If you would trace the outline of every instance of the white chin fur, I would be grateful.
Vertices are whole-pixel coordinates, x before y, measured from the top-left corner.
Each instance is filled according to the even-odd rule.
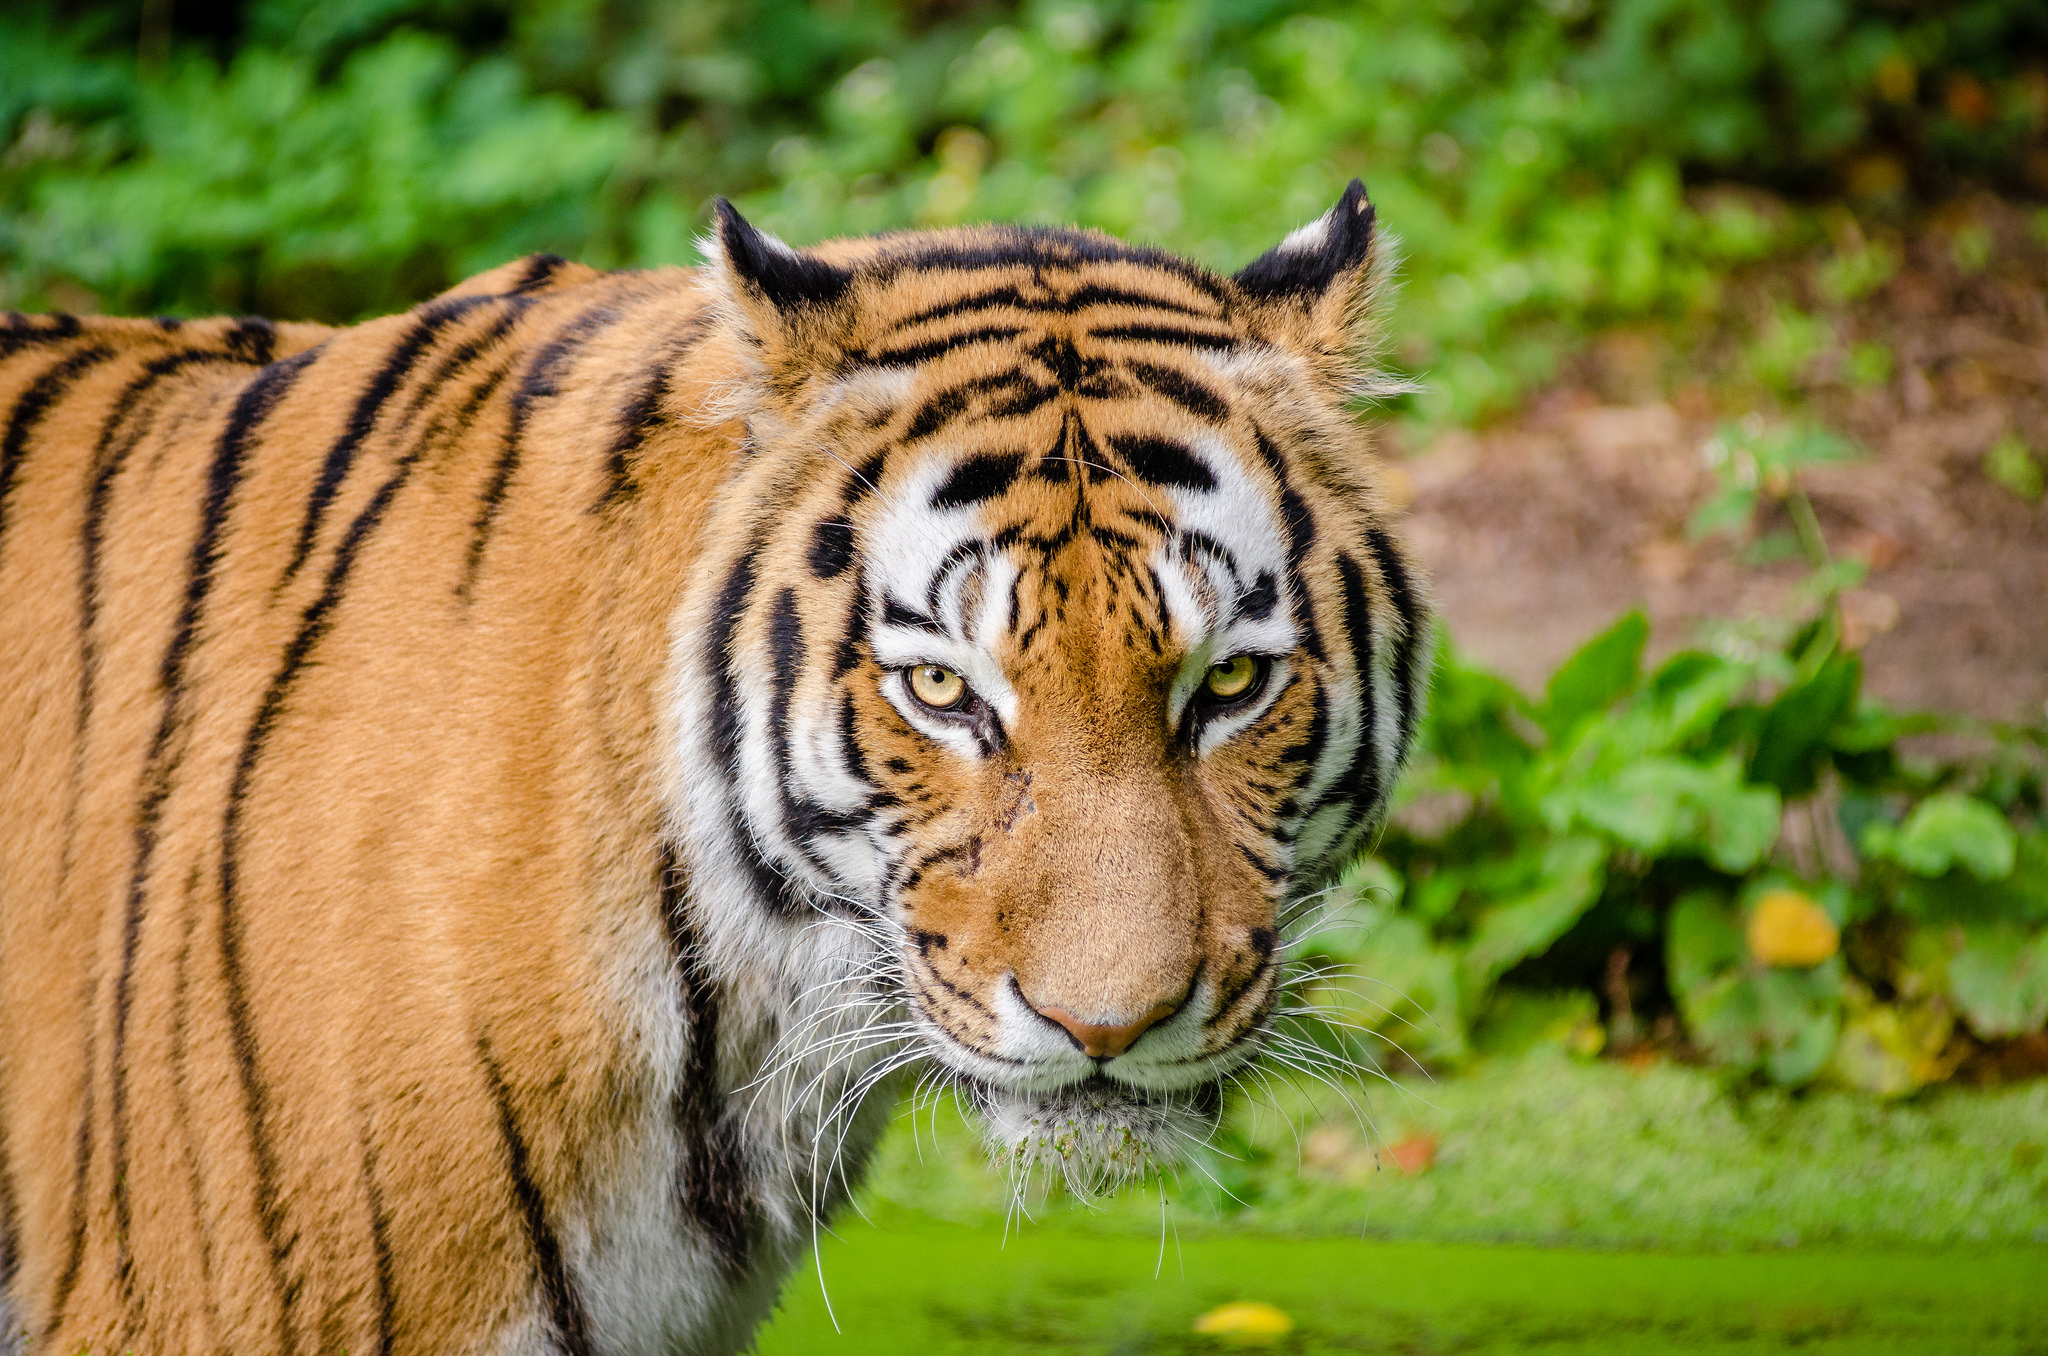
[[[1009,1173],[1020,1195],[1059,1184],[1082,1199],[1108,1193],[1154,1172],[1174,1169],[1190,1148],[1207,1140],[1217,1127],[1216,1098],[1200,1094],[1149,1094],[1099,1079],[1044,1093],[1019,1093],[984,1085],[975,1090],[991,1160]]]

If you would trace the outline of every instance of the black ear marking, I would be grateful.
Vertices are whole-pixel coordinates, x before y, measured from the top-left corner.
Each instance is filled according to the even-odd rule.
[[[791,248],[754,228],[722,195],[714,200],[719,239],[733,274],[780,311],[837,303],[851,282],[851,273]]]
[[[1322,217],[1299,230],[1236,274],[1233,280],[1243,293],[1257,299],[1301,298],[1312,299],[1327,291],[1336,281],[1361,267],[1369,253],[1376,214],[1361,180],[1353,178],[1336,206]]]

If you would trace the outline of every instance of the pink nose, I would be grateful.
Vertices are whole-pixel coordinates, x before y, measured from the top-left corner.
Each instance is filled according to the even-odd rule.
[[[1056,1006],[1039,1007],[1034,1010],[1064,1028],[1082,1052],[1092,1058],[1109,1058],[1123,1055],[1146,1030],[1178,1011],[1176,1004],[1160,1003],[1134,1021],[1120,1025],[1087,1023],[1075,1017],[1064,1009]]]

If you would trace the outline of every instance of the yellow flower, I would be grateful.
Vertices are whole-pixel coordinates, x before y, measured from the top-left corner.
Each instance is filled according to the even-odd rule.
[[[1293,1322],[1287,1314],[1273,1305],[1258,1301],[1237,1301],[1220,1306],[1200,1316],[1193,1325],[1193,1332],[1221,1337],[1237,1345],[1267,1345],[1293,1330]]]
[[[1787,888],[1770,889],[1755,903],[1747,923],[1747,943],[1750,956],[1761,964],[1776,967],[1812,967],[1835,955],[1840,948],[1839,930],[1830,917],[1806,894]]]

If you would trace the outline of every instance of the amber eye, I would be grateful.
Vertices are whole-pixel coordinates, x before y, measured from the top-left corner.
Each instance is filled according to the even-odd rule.
[[[911,692],[924,705],[937,710],[947,710],[958,706],[964,698],[967,690],[964,680],[952,670],[936,665],[917,665],[908,670],[908,681]]]
[[[1219,701],[1232,701],[1244,696],[1254,687],[1260,674],[1259,660],[1249,655],[1238,655],[1210,667],[1204,680],[1204,689],[1209,696]]]

